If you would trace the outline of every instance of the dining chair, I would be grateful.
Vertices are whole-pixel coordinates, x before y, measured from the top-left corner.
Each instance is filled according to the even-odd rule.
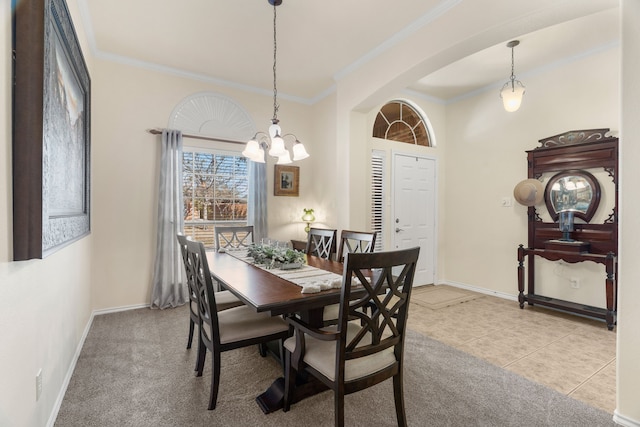
[[[372,253],[351,253],[346,255],[342,284],[338,325],[316,329],[295,317],[288,317],[287,322],[294,327],[294,336],[285,340],[285,374],[284,411],[290,410],[297,374],[308,373],[333,390],[334,396],[335,426],[344,426],[344,396],[372,386],[392,377],[397,421],[399,426],[407,426],[403,394],[403,350],[408,310],[415,270],[420,247],[395,251]],[[364,289],[366,293],[351,302],[351,289]],[[373,310],[362,310],[373,301]],[[367,272],[371,272],[371,279],[367,281]]]
[[[208,410],[215,409],[217,400],[221,370],[221,353],[227,351],[257,344],[280,340],[280,349],[283,340],[290,336],[290,326],[280,317],[272,317],[266,312],[258,313],[248,306],[244,305],[221,311],[216,311],[216,298],[217,294],[213,289],[213,281],[208,264],[203,243],[187,240],[186,245],[189,260],[195,272],[195,281],[198,298],[198,307],[200,327],[200,337],[197,368],[197,376],[202,376],[207,350],[212,353],[211,386]]]
[[[338,252],[337,261],[342,262],[345,254],[348,253],[359,253],[374,252],[377,232],[360,232],[356,231],[342,230],[340,240],[338,247]]]
[[[309,255],[312,255],[327,259],[332,259],[333,254],[336,252],[336,240],[337,230],[333,229],[310,228],[308,235],[307,243],[305,252]]]
[[[187,349],[191,349],[195,325],[198,325],[198,336],[200,336],[200,326],[198,310],[198,294],[195,285],[195,272],[193,264],[188,256],[187,247],[188,237],[178,233],[177,238],[181,250],[187,281],[189,297],[189,331]],[[243,302],[229,291],[220,291],[216,293],[216,310],[219,311],[243,305]]]
[[[232,248],[247,247],[254,243],[254,226],[215,226],[215,237],[216,249],[227,248]]]
[[[374,252],[376,236],[376,232],[363,232],[344,230],[343,229],[338,247],[337,261],[343,262],[344,256],[348,253],[359,253]],[[338,317],[339,304],[335,304],[324,307],[323,314],[323,319],[326,325],[333,323],[335,323]]]

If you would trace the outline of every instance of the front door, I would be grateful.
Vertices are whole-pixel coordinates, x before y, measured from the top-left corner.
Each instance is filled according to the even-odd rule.
[[[435,219],[436,160],[432,158],[404,154],[394,153],[393,160],[393,185],[392,204],[394,248],[401,249],[419,246],[421,248],[414,281],[415,286],[433,284],[435,280],[435,255],[436,251],[435,232]]]

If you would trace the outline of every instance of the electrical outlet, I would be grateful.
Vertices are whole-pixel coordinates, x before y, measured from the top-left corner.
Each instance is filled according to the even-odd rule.
[[[504,207],[511,207],[512,205],[512,199],[509,197],[503,197],[501,200],[501,206]]]
[[[42,369],[39,369],[39,370],[36,376],[36,401],[38,401],[42,392]]]
[[[570,279],[571,287],[575,289],[579,289],[580,287],[580,280],[577,278],[572,278]]]

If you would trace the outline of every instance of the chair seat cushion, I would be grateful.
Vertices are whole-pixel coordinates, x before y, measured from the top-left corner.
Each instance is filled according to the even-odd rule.
[[[306,335],[305,338],[305,349],[304,362],[318,371],[332,381],[335,381],[336,347],[336,341],[322,341]],[[396,363],[393,346],[380,352],[367,356],[351,360],[345,361],[345,381],[351,381],[377,372]],[[347,343],[351,340],[361,328],[358,322],[349,322],[347,325]],[[295,351],[296,343],[296,336],[286,339],[284,345],[287,350],[292,353]],[[358,346],[368,345],[372,340],[364,338]],[[321,329],[328,331],[335,331],[337,326],[332,326]]]
[[[289,327],[287,323],[280,317],[273,317],[266,313],[257,313],[250,307],[244,305],[218,312],[218,320],[220,332],[220,341],[222,344],[244,340],[278,333],[288,331]]]
[[[242,301],[237,298],[234,294],[227,290],[223,290],[225,291],[220,291],[215,293],[216,307],[217,311],[222,311],[234,307],[240,306],[244,304]]]
[[[334,304],[326,306],[325,305],[323,312],[323,320],[326,321],[338,320],[340,306],[339,304]]]

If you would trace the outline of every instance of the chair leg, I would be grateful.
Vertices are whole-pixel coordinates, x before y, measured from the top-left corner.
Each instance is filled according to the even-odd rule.
[[[341,390],[339,386],[338,389],[334,391],[334,401],[335,423],[335,427],[344,427],[344,390]]]
[[[278,342],[279,348],[278,346],[280,363],[282,369],[284,374],[286,368],[285,363],[285,355],[286,351],[284,347],[284,339],[280,339]]]
[[[295,383],[296,373],[291,364],[291,353],[288,351],[284,351],[284,360],[285,364],[284,373],[284,377],[285,387],[283,399],[283,411],[285,412],[289,411],[292,402],[293,392],[295,387]]]
[[[258,346],[259,353],[262,357],[266,357],[267,355],[267,344],[265,343],[259,343]]]
[[[201,377],[202,375],[206,358],[206,347],[203,341],[201,336],[201,332],[199,330],[198,341],[198,353],[196,361],[196,376]]]
[[[189,349],[192,347],[192,343],[194,330],[195,326],[193,319],[192,320],[190,316],[189,321],[189,331],[187,347],[185,348]]]
[[[406,427],[407,425],[405,410],[403,394],[403,385],[402,368],[393,378],[394,395],[398,427]]]
[[[219,388],[220,375],[221,369],[221,354],[218,352],[212,352],[212,366],[211,387],[209,404],[208,409],[211,410],[215,409],[217,401],[217,397]]]

